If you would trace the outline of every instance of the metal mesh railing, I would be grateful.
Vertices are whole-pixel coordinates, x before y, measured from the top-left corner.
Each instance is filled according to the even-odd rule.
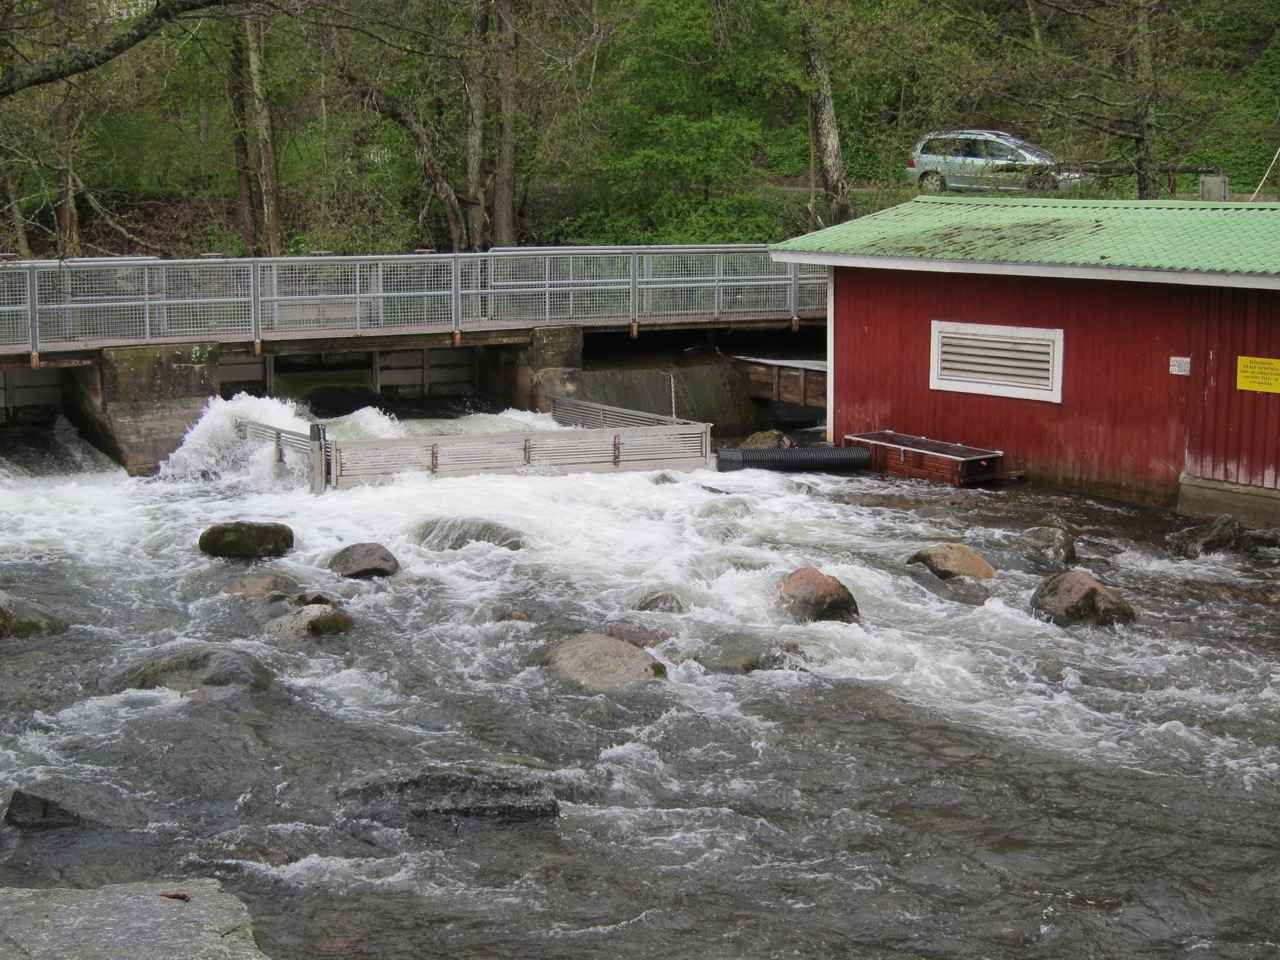
[[[135,258],[0,263],[0,351],[34,353],[111,345],[200,340],[231,342],[294,338],[441,332],[572,324],[590,325],[664,323],[726,319],[788,319],[826,316],[826,268],[773,262],[763,246],[502,249],[480,254],[175,261]]]

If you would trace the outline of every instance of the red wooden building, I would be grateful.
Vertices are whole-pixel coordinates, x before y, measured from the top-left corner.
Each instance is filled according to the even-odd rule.
[[[882,429],[1005,452],[1005,469],[1022,469],[1033,479],[1170,505],[1195,515],[1228,512],[1256,526],[1280,525],[1280,204],[925,197],[772,247],[775,260],[825,264],[829,268],[828,425],[833,439]]]

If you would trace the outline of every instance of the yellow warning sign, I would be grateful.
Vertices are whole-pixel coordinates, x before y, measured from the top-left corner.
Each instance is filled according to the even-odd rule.
[[[1237,390],[1247,390],[1280,393],[1280,359],[1239,356],[1237,371]]]

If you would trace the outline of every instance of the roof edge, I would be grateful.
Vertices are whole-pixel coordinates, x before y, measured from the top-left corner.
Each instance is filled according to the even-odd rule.
[[[984,261],[936,260],[895,257],[878,257],[820,253],[771,248],[768,253],[777,262],[798,263],[838,267],[882,269],[905,271],[1062,278],[1073,279],[1106,279],[1138,282],[1280,290],[1280,276],[1238,273],[1173,271],[1109,266],[1065,265]]]

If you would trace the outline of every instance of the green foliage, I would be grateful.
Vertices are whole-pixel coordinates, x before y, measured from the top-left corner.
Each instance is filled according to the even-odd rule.
[[[1087,17],[1077,4],[968,0],[937,4],[906,0],[599,0],[589,5],[553,0],[521,0],[517,109],[518,211],[522,242],[621,244],[772,241],[811,228],[823,203],[808,194],[816,172],[800,17],[815,17],[825,41],[847,173],[858,188],[858,214],[903,199],[906,152],[925,130],[970,125],[1004,126],[1077,161],[1132,158],[1136,101],[1154,96],[1158,160],[1220,165],[1236,191],[1253,191],[1280,145],[1280,13],[1272,0],[1091,0]],[[277,141],[289,252],[388,253],[450,245],[450,234],[423,149],[457,197],[464,216],[474,202],[492,204],[497,132],[496,19],[478,36],[470,1],[416,0],[376,7],[359,0],[344,8],[297,5],[267,21],[266,88]],[[239,221],[231,49],[243,21],[231,17],[186,21],[71,85],[32,88],[0,104],[0,159],[33,237],[48,237],[62,168],[69,163],[81,185],[81,218],[98,224],[95,251],[137,250],[124,236],[134,230],[168,252],[244,253]],[[467,195],[468,94],[484,90],[480,198]],[[1137,74],[1135,15],[1151,13],[1152,75]],[[58,39],[52,21],[11,48],[30,52]],[[378,93],[392,97],[412,115],[399,120],[373,102]],[[1107,196],[1134,195],[1135,180],[1116,177],[1105,186]],[[1193,195],[1197,177],[1182,176],[1178,195]],[[48,121],[61,109],[70,120],[64,130]],[[0,244],[11,244],[11,219],[3,220]]]

